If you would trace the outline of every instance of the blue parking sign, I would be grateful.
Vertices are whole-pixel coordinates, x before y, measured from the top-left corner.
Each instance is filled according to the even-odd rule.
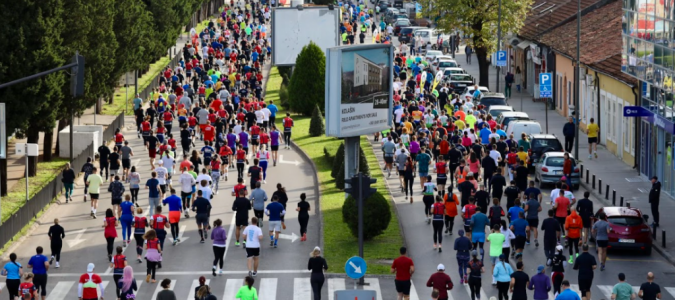
[[[507,55],[506,51],[497,51],[496,56],[496,62],[495,66],[500,67],[506,67],[507,65]]]
[[[540,98],[551,98],[552,96],[552,74],[550,73],[540,73],[539,76],[539,86]]]

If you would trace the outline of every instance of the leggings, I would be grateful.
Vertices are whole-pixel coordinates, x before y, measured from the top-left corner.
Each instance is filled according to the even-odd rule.
[[[236,166],[237,168],[238,179],[239,178],[243,178],[244,166],[244,162],[237,162]]]
[[[470,277],[469,280],[469,285],[471,297],[472,300],[480,299],[481,282],[481,278]]]
[[[190,209],[190,201],[192,193],[181,192],[181,197],[183,205],[183,209],[186,210]]]
[[[450,232],[454,231],[453,230],[454,225],[454,221],[455,217],[450,217],[452,216],[445,215],[444,217],[446,230]]]
[[[220,269],[222,269],[224,264],[224,260],[223,259],[226,247],[215,246],[214,244],[213,248],[214,256],[213,266],[219,265]]]
[[[107,252],[109,256],[112,256],[114,243],[115,238],[113,237],[106,237],[107,245]]]
[[[139,188],[130,188],[131,199],[132,203],[136,203],[138,202],[138,198]]]
[[[405,177],[404,180],[405,185],[404,188],[406,196],[407,198],[408,194],[408,190],[409,192],[411,197],[413,194],[413,189],[414,177]]]
[[[119,283],[119,281],[122,277],[122,275],[119,275],[115,274],[114,276],[113,274],[114,283]],[[116,292],[117,299],[118,298],[120,298],[120,288],[118,284],[115,284]]]
[[[175,223],[170,223],[170,228],[172,236],[172,237],[175,241],[179,235],[179,223],[177,222]]]
[[[507,247],[503,247],[505,248],[502,248],[502,253],[505,257],[505,262],[508,263],[509,263],[509,259],[510,253],[511,248]]]
[[[152,260],[147,260],[147,274],[150,275],[151,275],[151,279],[155,280],[155,275],[158,262],[150,261]]]
[[[18,293],[21,280],[19,279],[6,279],[6,289],[8,290],[9,294],[9,298],[10,300],[14,300],[19,297],[19,293]]]
[[[291,134],[291,133],[289,130],[288,132],[284,132],[284,139],[287,146],[290,146]]]
[[[144,242],[144,238],[143,237],[144,233],[135,233],[134,236],[136,243],[136,249],[137,255],[142,255]]]
[[[264,161],[259,161],[259,166],[262,168],[263,172],[263,180],[266,180],[266,177],[267,173],[266,173],[268,165],[268,161],[266,160]]]
[[[498,299],[501,300],[508,300],[508,292],[510,284],[510,282],[497,282],[498,293],[499,297]]]
[[[433,226],[433,236],[434,244],[438,243],[439,244],[443,243],[442,242],[442,238],[443,220],[433,220],[432,224]]]
[[[433,195],[425,195],[423,196],[424,208],[424,212],[426,216],[430,216],[431,214],[431,208],[433,204]]]
[[[215,170],[215,171],[211,173],[212,181],[211,189],[215,192],[218,192],[219,186],[220,176],[220,172],[219,170]]]
[[[458,266],[460,278],[462,278],[467,275],[466,272],[468,265],[469,259],[471,258],[467,257],[457,257]]]
[[[573,247],[576,252],[575,253],[579,254],[579,242],[580,238],[573,238],[567,237],[568,241],[569,253],[571,257],[574,253],[573,252]]]
[[[183,142],[181,143],[183,151],[183,155],[189,155],[190,149],[190,141],[186,142]]]
[[[559,294],[561,291],[561,285],[564,278],[564,273],[560,272],[553,272],[552,275],[552,279],[554,295],[557,294]]]
[[[314,297],[313,299],[316,300],[321,300],[321,291],[325,281],[325,278],[323,273],[312,273],[310,279],[310,281]]]
[[[123,241],[130,240],[130,238],[132,230],[132,226],[133,216],[131,215],[122,215],[120,218],[120,222],[122,226],[122,235]]]
[[[55,257],[56,262],[60,262],[60,258],[62,247],[62,241],[60,240],[52,240],[50,247],[51,249],[51,254],[54,258]]]
[[[64,183],[65,191],[65,196],[66,200],[69,200],[71,197],[73,193],[74,185],[74,183]]]
[[[298,218],[300,225],[300,234],[301,236],[305,234],[307,231],[307,227],[309,219],[309,215],[299,215]]]

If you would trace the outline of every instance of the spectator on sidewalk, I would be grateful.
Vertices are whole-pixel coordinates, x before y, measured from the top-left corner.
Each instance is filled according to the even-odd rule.
[[[657,227],[659,226],[659,221],[660,217],[659,210],[660,194],[661,184],[657,176],[653,176],[651,179],[652,186],[650,190],[649,197],[649,202],[651,206],[651,210],[653,217],[653,221],[652,226]]]
[[[472,47],[471,46],[467,44],[465,47],[466,61],[466,63],[470,65],[471,63],[471,58],[473,51]]]
[[[519,66],[516,67],[515,76],[515,82],[517,90],[520,94],[521,90],[522,78],[522,73]]]
[[[567,124],[566,122],[564,126],[562,131],[565,139],[565,147],[564,145],[565,152],[567,152],[571,153],[573,149],[574,140],[575,136],[575,125],[571,116],[570,118],[569,116]]]

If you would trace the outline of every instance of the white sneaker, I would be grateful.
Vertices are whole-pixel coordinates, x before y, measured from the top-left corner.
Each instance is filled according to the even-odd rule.
[[[266,180],[263,180],[263,184],[266,184]]]
[[[59,262],[56,262],[55,266],[56,268],[60,268],[60,266]]]

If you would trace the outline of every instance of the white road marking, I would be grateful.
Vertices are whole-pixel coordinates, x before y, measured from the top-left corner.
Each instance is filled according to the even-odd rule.
[[[225,288],[224,294],[222,299],[235,299],[236,293],[237,295],[238,290],[243,283],[243,280],[239,279],[228,279],[226,283]]]
[[[186,225],[182,225],[179,230],[179,234],[178,239],[181,241],[177,244],[180,244],[190,238],[188,237],[182,238],[185,232],[187,227]]]
[[[160,285],[160,281],[156,283],[157,286],[154,293],[151,299],[157,299],[157,296],[160,291],[164,290],[164,288]],[[173,290],[175,286],[176,282],[176,280],[171,280],[171,284],[170,285],[169,290]]]
[[[364,286],[365,291],[366,290],[373,290],[376,292],[377,296],[376,300],[383,300],[380,287],[379,280],[378,278],[365,278],[364,281],[370,285]]]
[[[224,262],[230,247],[228,246],[230,242],[232,239],[233,234],[235,230],[235,216],[233,215],[231,219],[231,221],[230,225],[228,229],[228,234],[225,247],[226,245],[225,251],[223,256],[223,260]],[[224,271],[223,271],[224,273],[226,272]],[[247,271],[246,274],[248,273]],[[224,298],[227,299],[229,298]]]
[[[304,300],[311,299],[311,287],[310,278],[306,277],[304,278],[294,278],[293,300]]]
[[[87,228],[83,228],[83,229],[73,232],[73,233],[77,233],[74,239],[68,240],[67,241],[69,248],[71,248],[85,241],[86,241],[86,239],[82,239],[83,234],[87,231]]]
[[[417,292],[415,288],[415,284],[413,282],[411,285],[409,300],[420,300],[420,299]],[[453,298],[449,290],[448,292],[448,300],[453,300]]]
[[[665,287],[665,289],[671,296],[675,298],[675,287]]]
[[[198,275],[210,275],[213,273],[210,271],[168,271],[164,272],[156,272],[156,276],[176,276],[187,275],[191,276]],[[295,274],[310,273],[310,270],[262,270],[257,272],[260,274],[270,274],[274,275],[281,274]],[[74,277],[78,278],[83,274],[79,273],[57,273],[52,274],[48,274],[50,278],[55,277]],[[244,270],[242,271],[223,271],[223,275],[247,275],[248,271]],[[147,272],[135,272],[134,275],[144,276],[142,277],[145,278]],[[109,276],[113,276],[113,274],[98,274],[104,277]]]
[[[488,298],[484,290],[481,287],[480,294],[480,299],[488,299]],[[471,292],[470,288],[468,284],[464,285],[465,288],[467,293],[469,296],[470,298]]]
[[[328,299],[331,300],[335,300],[335,291],[341,290],[345,290],[346,289],[345,284],[345,279],[341,278],[329,278],[328,281]]]
[[[288,164],[292,164],[297,166],[301,163],[300,162],[296,160],[292,161],[284,161],[283,159],[283,155],[279,155],[279,159],[278,161],[279,163]]]
[[[597,285],[597,286],[606,298],[604,299],[611,299],[613,286],[608,285]]]
[[[69,291],[75,283],[75,281],[61,281],[56,284],[47,298],[47,300],[60,300],[65,299],[68,294]]]
[[[260,281],[260,287],[258,291],[259,295],[259,299],[263,300],[274,300],[276,299],[277,291],[277,278],[262,278]]]
[[[188,295],[187,300],[194,300],[195,298],[195,290],[199,285],[199,280],[193,280],[192,284],[189,290],[189,294]],[[210,279],[206,279],[205,284],[208,285],[209,285],[210,281]]]

